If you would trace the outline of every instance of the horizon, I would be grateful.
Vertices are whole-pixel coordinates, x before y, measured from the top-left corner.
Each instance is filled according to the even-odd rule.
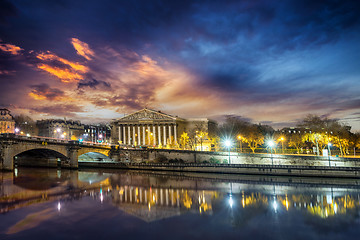
[[[277,1],[210,1],[202,4],[194,1],[107,1],[103,3],[95,1],[65,1],[57,2],[40,1],[24,2],[15,0],[0,2],[0,105],[10,110],[13,115],[25,114],[36,120],[51,118],[65,118],[87,122],[104,122],[119,118],[148,106],[174,116],[185,118],[209,118],[220,122],[228,115],[271,126],[275,129],[294,126],[309,114],[336,119],[352,127],[352,132],[360,132],[360,67],[360,44],[360,3],[356,1],[286,1],[279,5]]]

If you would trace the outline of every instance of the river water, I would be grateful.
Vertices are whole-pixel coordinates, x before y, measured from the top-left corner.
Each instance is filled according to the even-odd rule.
[[[18,168],[12,173],[0,173],[0,239],[176,239],[356,239],[360,239],[360,185],[358,180],[299,178],[283,178],[256,176],[192,174],[164,172],[145,172],[110,170],[83,170],[75,171],[55,169],[42,169]]]

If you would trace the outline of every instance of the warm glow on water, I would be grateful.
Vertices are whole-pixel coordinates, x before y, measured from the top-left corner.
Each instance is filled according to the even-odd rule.
[[[325,239],[336,234],[336,239],[355,239],[359,234],[360,187],[356,180],[316,179],[304,179],[272,178],[252,176],[235,176],[186,174],[178,177],[176,173],[158,173],[127,171],[87,170],[75,171],[55,169],[39,169],[19,168],[13,173],[1,173],[0,218],[0,239],[37,239],[45,234],[48,238],[71,239],[91,239],[95,236],[105,236],[110,239],[120,236],[124,239],[163,239],[170,235],[175,239]]]

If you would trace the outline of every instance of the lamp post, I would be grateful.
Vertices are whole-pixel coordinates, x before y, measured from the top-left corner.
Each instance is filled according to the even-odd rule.
[[[330,148],[332,144],[330,142],[327,144],[328,148],[328,154],[329,168],[331,165],[330,159],[331,153]]]
[[[268,147],[270,147],[271,151],[271,160],[273,166],[273,162],[272,149],[273,148],[275,144],[273,140],[269,140],[267,143]]]
[[[281,137],[280,140],[282,144],[282,154],[284,154],[284,148],[283,143],[285,139],[283,138],[285,137]]]
[[[240,149],[241,154],[242,152],[242,138],[239,134],[238,137]]]
[[[229,162],[228,160],[229,164],[231,164],[230,153],[231,141],[229,140],[225,140],[225,145],[228,149],[229,157]]]

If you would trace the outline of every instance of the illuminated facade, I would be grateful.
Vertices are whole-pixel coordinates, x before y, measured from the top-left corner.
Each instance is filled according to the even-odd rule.
[[[49,137],[54,138],[59,138],[75,140],[79,139],[84,133],[84,125],[79,121],[56,119],[48,119],[44,120],[40,120],[36,122],[39,132],[39,136]]]
[[[2,108],[1,110],[0,108],[0,133],[14,133],[15,131],[15,122],[13,116],[11,115],[9,110],[7,109]]]
[[[202,131],[206,131],[207,133],[213,129],[211,126],[216,126],[216,123],[207,119],[185,119],[173,116],[157,111],[146,108],[123,117],[112,122],[112,142],[130,146],[143,146],[160,147],[177,148],[179,145],[179,141],[180,135],[184,132],[195,132],[195,128],[197,127]]]

